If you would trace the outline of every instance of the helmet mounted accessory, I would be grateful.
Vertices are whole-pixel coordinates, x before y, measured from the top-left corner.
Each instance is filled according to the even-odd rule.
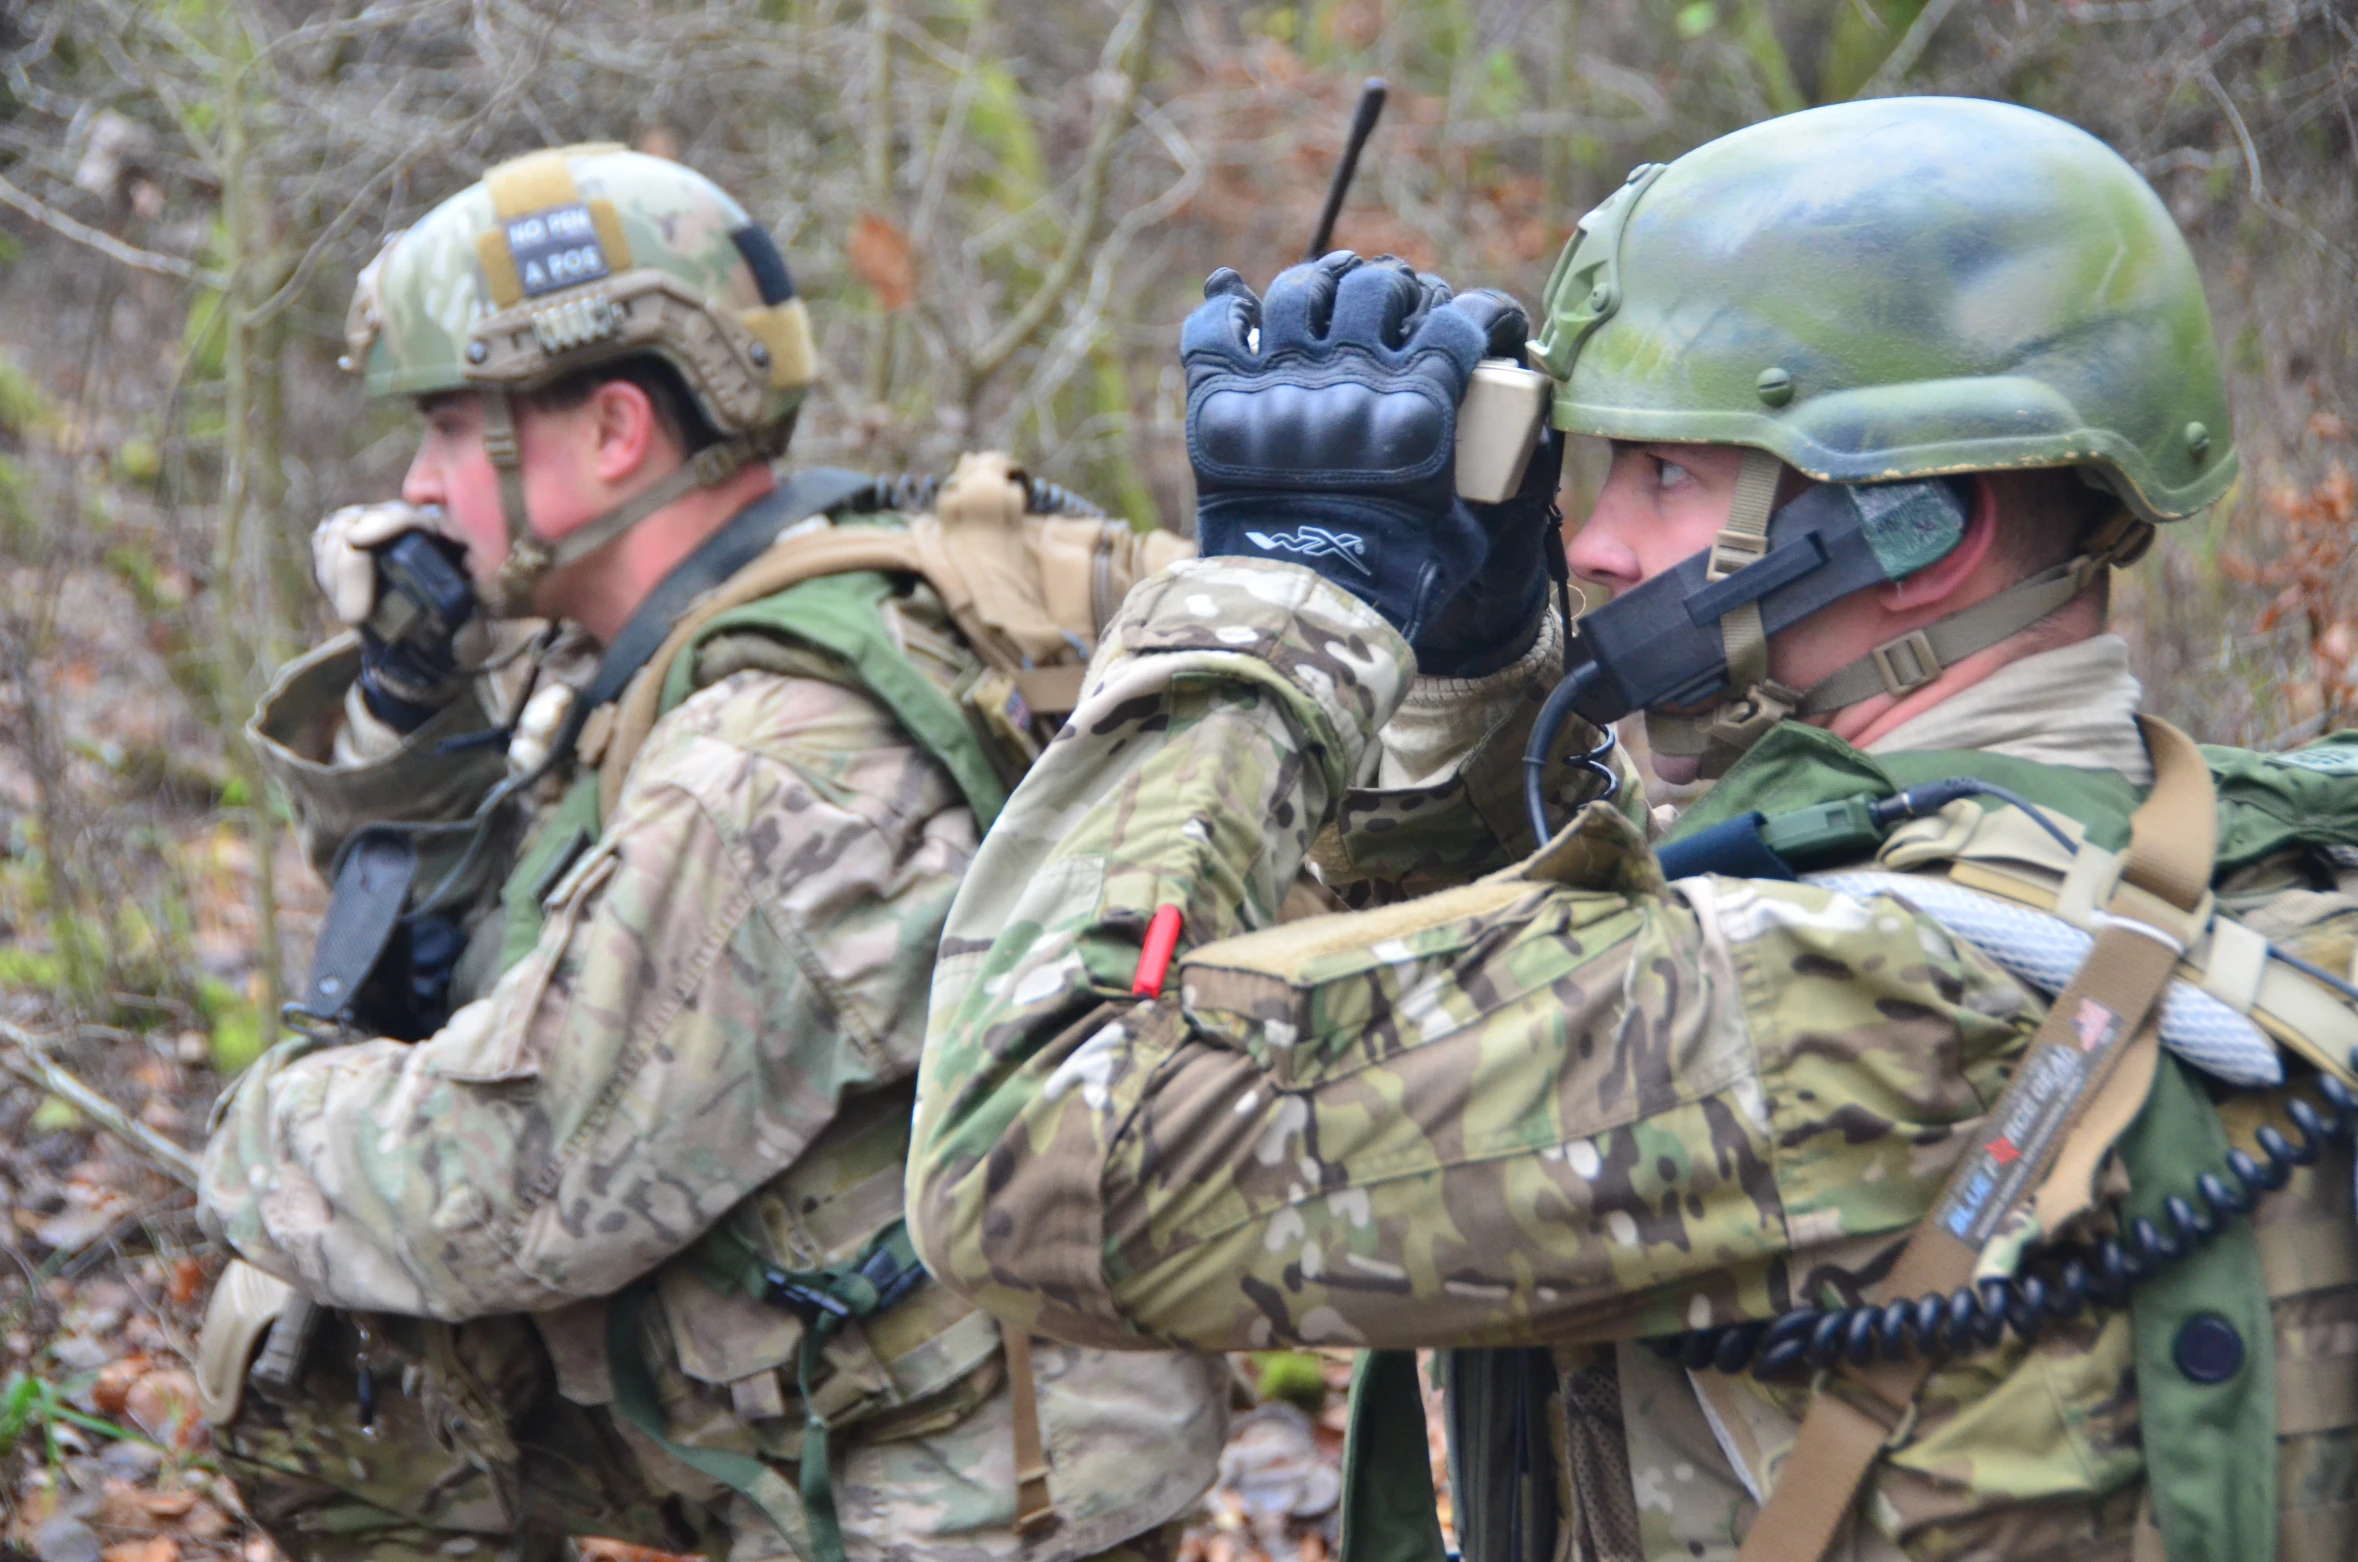
[[[1534,829],[1547,837],[1537,780],[1547,750],[1573,711],[1601,724],[1642,709],[1659,751],[1700,756],[1703,776],[1720,775],[1775,723],[1921,687],[1954,662],[2037,622],[2149,546],[2155,524],[2207,509],[2238,475],[2214,334],[2192,257],[2167,211],[2136,171],[2095,137],[2035,110],[1973,99],[1892,98],[1836,105],[1761,122],[1660,165],[1646,165],[1579,223],[1549,282],[1531,361],[1557,382],[1551,421],[1564,431],[1626,442],[1732,445],[1746,452],[1734,505],[1713,547],[1589,615],[1572,645],[1568,676],[1528,750]],[[1933,563],[1961,540],[1962,501],[1947,481],[1967,473],[2068,468],[2122,506],[2063,563],[1883,647],[1803,691],[1767,678],[1766,637],[1836,599]],[[1776,478],[1788,464],[1821,485],[1771,516]],[[1927,552],[1948,524],[1925,528],[1930,506],[1954,511],[1955,536]],[[1582,761],[1601,776],[1609,738]]]
[[[510,555],[485,597],[496,614],[528,614],[533,587],[550,572],[588,555],[683,495],[782,453],[817,365],[805,312],[776,243],[719,189],[685,167],[609,145],[593,144],[535,152],[498,166],[387,245],[361,277],[347,321],[347,365],[365,374],[373,395],[471,389],[484,399],[484,445],[498,475]],[[718,438],[645,490],[556,540],[535,533],[526,512],[514,400],[585,369],[646,354],[669,364]]]

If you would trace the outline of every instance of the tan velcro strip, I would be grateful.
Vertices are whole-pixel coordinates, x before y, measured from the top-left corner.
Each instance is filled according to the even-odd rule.
[[[630,247],[624,232],[618,209],[610,199],[597,197],[589,200],[586,204],[605,257],[609,275],[629,270],[632,264]]]
[[[493,227],[476,234],[476,247],[487,290],[496,309],[505,310],[521,302],[524,296],[521,281],[503,227]]]
[[[816,354],[804,305],[798,298],[780,304],[739,311],[737,320],[769,350],[768,387],[773,390],[795,389],[811,384],[817,377]]]
[[[495,214],[504,221],[580,200],[580,195],[568,163],[574,148],[559,148],[530,153],[494,167],[484,175],[484,183],[492,198]]]

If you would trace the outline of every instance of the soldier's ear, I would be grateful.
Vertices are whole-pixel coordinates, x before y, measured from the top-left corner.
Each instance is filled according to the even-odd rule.
[[[2001,525],[1999,490],[1986,473],[1969,477],[1970,506],[1963,537],[1947,555],[1900,580],[1880,588],[1879,599],[1887,611],[1903,612],[1947,602],[1970,580],[1987,560],[1997,540]],[[2011,582],[1998,582],[2000,589]]]
[[[673,452],[674,443],[648,391],[627,379],[611,379],[598,384],[582,407],[583,425],[577,435],[588,440],[597,478],[610,485],[627,484],[663,452]]]

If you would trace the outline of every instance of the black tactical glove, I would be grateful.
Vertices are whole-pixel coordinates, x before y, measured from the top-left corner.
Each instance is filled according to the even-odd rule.
[[[370,713],[402,733],[418,730],[464,689],[465,677],[458,642],[476,607],[459,543],[438,534],[439,513],[396,502],[346,506],[322,520],[313,535],[314,573],[339,619],[360,632],[363,648],[359,687]]]
[[[1456,411],[1476,364],[1485,357],[1522,358],[1528,320],[1504,294],[1482,291],[1455,298],[1447,284],[1387,257],[1370,263],[1341,250],[1279,274],[1265,302],[1225,267],[1206,281],[1206,302],[1183,327],[1182,356],[1189,382],[1187,444],[1198,482],[1198,538],[1203,554],[1272,558],[1310,567],[1372,605],[1408,638],[1424,674],[1471,677],[1503,665],[1527,646],[1544,606],[1547,575],[1544,552],[1562,444],[1550,432],[1514,498],[1497,505],[1470,505],[1455,494]]]

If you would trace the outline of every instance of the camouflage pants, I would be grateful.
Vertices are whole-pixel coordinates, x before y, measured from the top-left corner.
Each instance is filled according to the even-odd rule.
[[[376,1387],[373,1426],[360,1428],[356,1360],[362,1341],[348,1315],[323,1312],[299,1381],[284,1395],[249,1380],[235,1420],[213,1429],[216,1443],[248,1511],[293,1562],[405,1562],[457,1558],[489,1562],[556,1562],[571,1536],[600,1536],[664,1550],[727,1558],[732,1547],[724,1503],[697,1503],[655,1489],[606,1412],[564,1400],[538,1331],[522,1317],[492,1317],[451,1327],[411,1319],[371,1317],[368,1346]],[[1083,1562],[1172,1562],[1182,1525],[1175,1521]]]

